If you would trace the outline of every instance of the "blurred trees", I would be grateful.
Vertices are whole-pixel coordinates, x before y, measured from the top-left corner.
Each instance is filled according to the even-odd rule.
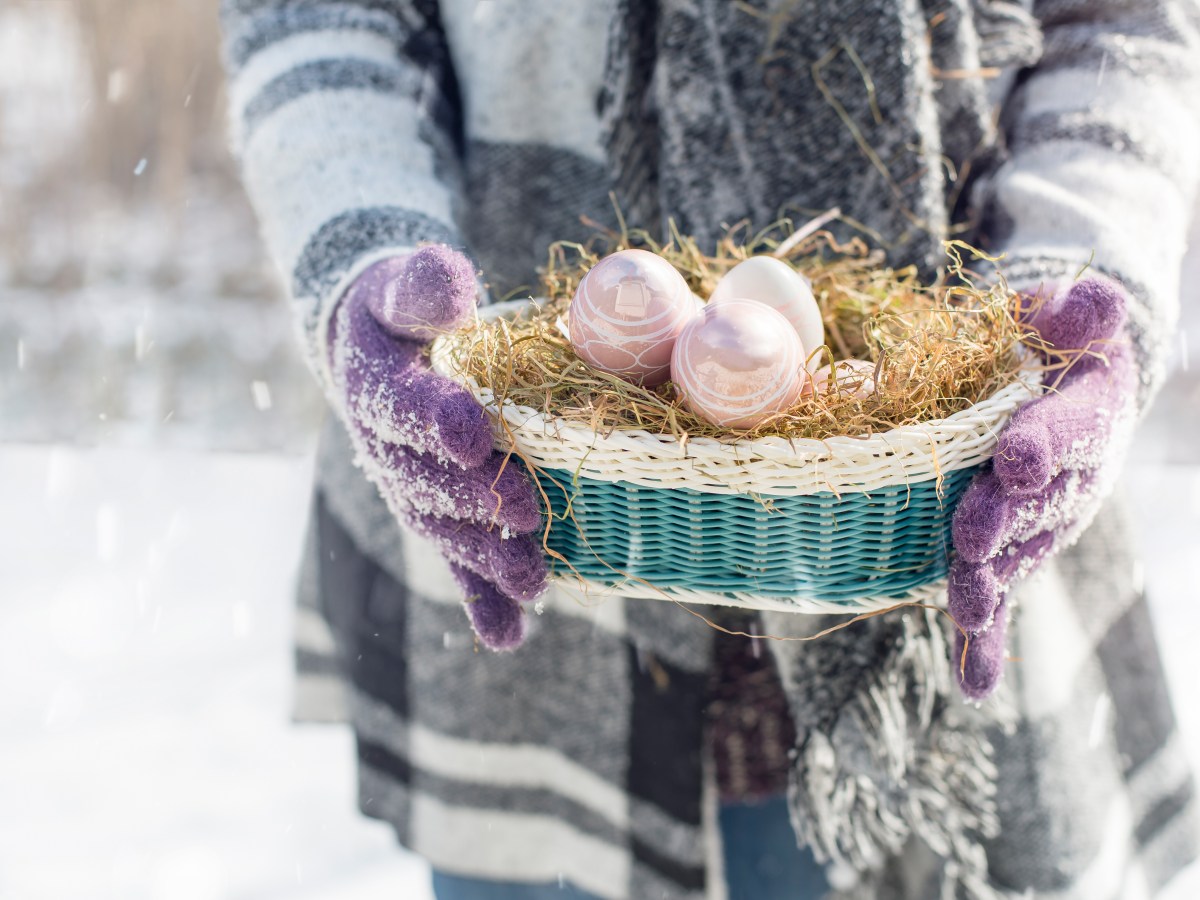
[[[235,171],[225,143],[223,75],[218,55],[219,35],[215,1],[201,0],[7,0],[0,26],[9,31],[8,40],[22,54],[33,54],[26,64],[10,62],[6,84],[0,84],[0,127],[4,127],[6,109],[20,103],[45,105],[44,116],[73,119],[47,131],[26,122],[20,134],[0,134],[0,167],[18,166],[26,170],[19,182],[5,184],[0,226],[11,281],[67,288],[84,278],[78,253],[63,253],[53,266],[32,244],[41,224],[49,219],[72,232],[66,242],[86,250],[88,220],[117,206],[129,210],[153,206],[176,244],[184,236],[187,199],[195,189],[232,195],[231,202],[240,202]],[[58,85],[24,83],[30,70],[53,71]],[[39,97],[23,96],[40,87]]]
[[[256,225],[226,145],[224,99],[216,0],[0,0],[0,441],[157,442],[237,449],[294,449],[306,446],[323,407],[295,347],[290,315],[280,301],[280,283],[257,238]]]
[[[223,81],[219,60],[216,3],[211,0],[75,0],[70,4],[76,16],[88,67],[90,96],[85,159],[87,176],[127,197],[149,191],[176,208],[183,202],[185,181],[189,172],[223,171],[229,166],[222,133]],[[137,164],[143,158],[151,162],[143,176],[134,176]]]

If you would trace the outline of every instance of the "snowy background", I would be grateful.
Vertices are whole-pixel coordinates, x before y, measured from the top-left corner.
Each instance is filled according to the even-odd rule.
[[[213,3],[200,0],[0,0],[0,898],[170,898],[174,900],[321,898],[429,900],[425,865],[396,848],[388,829],[355,813],[351,742],[343,729],[288,724],[290,599],[311,478],[311,447],[322,405],[294,350],[290,322],[224,145]],[[1142,432],[1126,484],[1139,517],[1145,581],[1154,602],[1182,722],[1200,767],[1200,700],[1189,663],[1200,640],[1200,592],[1191,562],[1200,543],[1200,358],[1187,342],[1200,343],[1200,254],[1188,262],[1175,374]],[[1170,892],[1178,900],[1200,896],[1200,873],[1192,872]]]

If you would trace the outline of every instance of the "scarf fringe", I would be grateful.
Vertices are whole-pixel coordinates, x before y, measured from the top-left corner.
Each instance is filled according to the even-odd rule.
[[[869,671],[829,728],[811,728],[799,740],[789,786],[790,809],[797,834],[833,871],[858,873],[858,883],[832,895],[837,900],[877,899],[885,865],[915,836],[942,860],[938,895],[944,900],[999,900],[1002,896],[988,884],[986,855],[980,841],[997,833],[999,826],[994,800],[996,771],[990,743],[963,703],[955,696],[946,634],[930,610],[905,616],[890,659]]]
[[[1038,62],[1043,53],[1043,32],[1037,20],[1021,3],[1010,0],[976,0],[973,4],[975,25],[980,37],[980,61],[982,65],[992,67],[1031,66]]]

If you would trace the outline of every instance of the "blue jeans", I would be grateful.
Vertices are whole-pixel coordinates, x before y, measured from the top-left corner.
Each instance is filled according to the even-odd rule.
[[[829,890],[823,871],[809,851],[798,847],[789,821],[785,799],[778,796],[757,805],[722,805],[719,815],[729,900],[816,900]],[[433,874],[433,888],[437,900],[599,900],[595,896],[573,887],[570,883],[528,884],[479,880],[451,875],[435,870]]]

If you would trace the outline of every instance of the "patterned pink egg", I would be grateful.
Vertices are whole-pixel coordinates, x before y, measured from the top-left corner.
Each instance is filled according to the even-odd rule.
[[[689,410],[715,424],[737,429],[751,429],[769,417],[790,409],[796,402],[807,379],[804,367],[806,353],[795,331],[779,311],[753,300],[734,298],[708,304],[701,316],[688,325],[677,340],[671,364],[672,378]]]
[[[753,256],[735,265],[718,282],[709,299],[712,303],[731,298],[751,298],[772,307],[781,313],[796,330],[803,346],[812,357],[806,364],[810,373],[819,367],[822,354],[813,354],[825,341],[823,320],[809,280],[786,263],[771,256]]]
[[[581,280],[569,309],[569,336],[576,353],[589,364],[633,382],[649,386],[661,384],[669,378],[671,355],[676,339],[686,324],[698,315],[697,301],[681,274],[660,256],[644,250],[630,249],[612,254],[600,260]]]

